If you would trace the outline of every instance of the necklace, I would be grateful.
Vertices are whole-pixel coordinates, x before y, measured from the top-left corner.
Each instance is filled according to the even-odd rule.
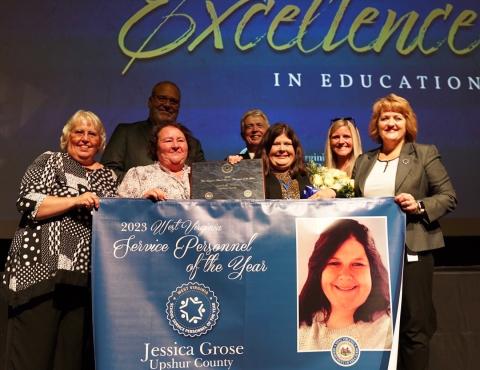
[[[382,146],[377,155],[377,158],[382,161],[389,161],[397,159],[399,157],[401,150],[403,146],[403,142],[402,145],[395,145],[395,147],[391,148],[385,148],[385,146]]]
[[[292,182],[292,179],[289,179],[288,182],[284,181],[283,179],[279,179],[280,182],[282,187],[286,190],[284,191],[288,193],[288,191]]]
[[[297,182],[292,179],[288,171],[287,172],[281,173],[274,173],[275,176],[279,182],[281,186],[282,194],[282,198],[285,199],[295,199],[300,197],[298,187]]]
[[[380,152],[377,157],[377,161],[382,162],[380,163],[385,163],[385,166],[383,170],[383,173],[385,173],[388,167],[389,163],[394,161],[398,160],[399,156],[396,157],[391,159],[385,160],[381,160],[380,157]]]

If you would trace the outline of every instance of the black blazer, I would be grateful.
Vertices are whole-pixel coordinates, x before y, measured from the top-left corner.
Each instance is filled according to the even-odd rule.
[[[238,156],[242,157],[242,159],[251,159],[248,151],[246,151],[242,153],[243,152],[241,152],[237,154],[233,154],[235,155],[239,155]],[[227,161],[229,156],[228,156],[223,160]],[[255,156],[254,159],[257,159],[262,157],[259,157]]]
[[[114,131],[110,139],[102,156],[101,161],[105,166],[112,169],[117,174],[119,183],[127,171],[132,167],[148,165],[154,163],[148,153],[149,141],[152,134],[153,124],[148,120],[131,123],[127,123],[119,124]],[[187,161],[189,164],[193,162],[204,161],[205,159],[201,144],[195,137],[189,143],[189,153]]]
[[[395,195],[402,193],[409,193],[417,200],[423,200],[426,212],[423,216],[407,214],[406,245],[409,250],[417,252],[439,248],[444,246],[444,242],[438,219],[445,214],[454,210],[457,203],[456,194],[446,170],[441,161],[439,152],[435,146],[408,142],[404,144],[400,154],[395,181]],[[356,160],[352,176],[355,182],[354,184],[356,196],[363,196],[365,182],[377,159],[380,148],[361,154]]]
[[[271,173],[265,176],[265,195],[266,199],[282,199],[282,191],[281,185],[277,178]],[[307,185],[311,185],[309,179],[307,175],[302,175],[298,174],[296,178],[299,184],[300,195],[303,190]]]
[[[237,154],[239,155],[244,159],[251,159],[248,151],[243,152],[245,153],[241,153]],[[257,158],[256,155],[255,158]]]

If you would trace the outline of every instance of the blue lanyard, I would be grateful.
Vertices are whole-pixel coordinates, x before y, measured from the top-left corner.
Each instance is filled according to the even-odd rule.
[[[291,185],[293,180],[291,178],[288,182],[288,183],[281,179],[278,179],[282,187],[285,191],[285,194],[286,198],[284,199],[290,199],[290,197],[288,193],[288,191]]]
[[[279,180],[282,186],[285,190],[286,191],[288,191],[291,185],[292,181],[292,180],[291,178],[287,184],[284,180],[280,179]]]

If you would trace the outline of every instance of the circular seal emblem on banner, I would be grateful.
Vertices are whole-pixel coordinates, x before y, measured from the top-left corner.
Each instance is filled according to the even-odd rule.
[[[230,163],[226,163],[222,165],[221,169],[223,173],[228,174],[226,173],[231,173],[233,171],[233,167]]]
[[[360,349],[358,344],[355,339],[347,336],[343,336],[335,340],[332,346],[331,353],[332,358],[338,365],[346,367],[354,365],[358,360],[360,356]]]
[[[244,195],[246,198],[250,198],[253,194],[251,190],[248,189],[244,191]]]
[[[213,198],[213,193],[211,192],[207,192],[204,194],[204,198],[208,200],[214,199]]]
[[[182,285],[172,292],[168,299],[166,306],[166,315],[170,325],[175,331],[184,336],[189,337],[195,337],[203,335],[210,331],[215,326],[219,313],[219,305],[218,300],[213,291],[208,287],[200,283],[191,282]]]

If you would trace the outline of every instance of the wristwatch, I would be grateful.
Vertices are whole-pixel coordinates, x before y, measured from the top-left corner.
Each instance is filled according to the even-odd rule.
[[[416,214],[417,214],[421,215],[425,213],[426,209],[425,211],[425,205],[423,201],[422,200],[418,200],[417,203],[417,209]]]

